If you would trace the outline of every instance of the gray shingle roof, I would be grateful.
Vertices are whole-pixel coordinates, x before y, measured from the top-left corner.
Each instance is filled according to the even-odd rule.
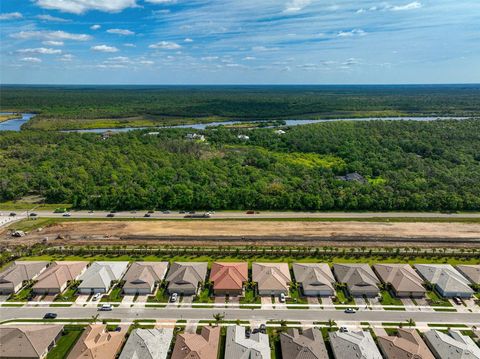
[[[125,275],[123,279],[125,280],[124,289],[149,288],[153,287],[154,283],[161,281],[165,276],[168,266],[168,262],[134,262],[130,267]]]
[[[383,359],[370,333],[366,331],[352,331],[344,333],[338,332],[329,332],[330,343],[336,359]]]
[[[109,262],[99,261],[94,263],[78,278],[82,281],[79,287],[80,289],[85,288],[103,288],[108,289],[110,286],[112,281],[117,281],[121,279],[126,270],[128,266],[128,262],[124,261],[120,262],[112,261]]]
[[[183,289],[188,288],[197,289],[198,283],[204,281],[206,276],[208,263],[204,262],[174,262],[171,266],[165,281],[169,282],[168,288],[172,291],[176,289]]]
[[[251,334],[250,338],[246,338],[245,333],[245,327],[236,325],[227,327],[225,358],[246,359],[270,359],[271,357],[268,335],[260,333]]]
[[[133,330],[129,337],[127,342],[123,349],[119,359],[166,359],[173,336],[173,328],[161,328],[157,329],[137,329]]]
[[[293,270],[296,281],[301,284],[304,290],[329,290],[334,291],[334,284],[335,280],[332,272],[328,264],[324,263],[293,263]]]
[[[464,292],[473,294],[474,292],[469,285],[470,282],[457,271],[453,266],[446,264],[417,264],[415,267],[422,277],[427,281],[435,285],[444,292]]]
[[[480,284],[480,265],[458,265],[457,268],[461,274],[462,274],[474,284]]]
[[[385,283],[390,283],[394,289],[398,292],[426,292],[426,289],[422,286],[423,280],[414,270],[409,264],[377,264],[373,266],[381,280]]]
[[[305,329],[301,335],[298,329],[289,328],[286,333],[281,333],[280,338],[282,354],[282,358],[295,359],[328,359],[328,355],[322,335],[321,331],[315,328]]]
[[[374,273],[368,264],[337,264],[337,263],[333,265],[334,271],[336,277],[340,283],[346,283],[350,291],[351,290],[379,290],[377,283],[381,282]]]
[[[424,334],[425,339],[430,348],[439,359],[480,359],[480,349],[470,337],[463,335],[459,332],[450,330],[448,334],[435,330],[430,330]]]
[[[0,273],[0,288],[6,288],[13,289],[24,281],[31,280],[38,276],[48,265],[50,263],[46,261],[16,261]]]

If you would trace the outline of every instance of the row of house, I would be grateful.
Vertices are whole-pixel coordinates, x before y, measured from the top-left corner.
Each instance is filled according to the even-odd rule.
[[[123,292],[130,295],[153,293],[156,284],[165,279],[169,293],[192,295],[198,292],[199,284],[206,280],[208,263],[204,262],[173,262],[169,268],[168,262],[135,262],[130,267],[127,261],[94,262],[87,269],[88,261],[64,261],[54,262],[50,265],[45,261],[17,261],[0,274],[0,294],[12,294],[20,289],[25,281],[36,280],[32,288],[35,294],[57,294],[62,292],[72,280],[79,280],[78,293],[83,294],[104,293],[108,292],[113,282],[124,279]],[[414,269],[408,264],[375,264],[372,269],[368,264],[345,263],[335,263],[331,269],[327,263],[293,263],[292,268],[293,274],[305,296],[331,296],[335,294],[335,283],[344,283],[352,296],[377,296],[380,291],[379,283],[389,284],[398,297],[423,297],[426,292],[424,282],[432,283],[441,295],[448,297],[471,297],[474,292],[470,285],[480,283],[480,265],[459,265],[455,268],[446,264],[417,264]],[[216,295],[240,296],[243,292],[244,283],[248,281],[248,262],[214,262],[211,268],[209,280],[213,283],[213,290]],[[252,280],[257,283],[258,294],[262,296],[288,294],[289,286],[292,280],[288,263],[254,263],[252,265]]]
[[[68,354],[67,359],[115,359],[166,359],[171,352],[170,359],[217,359],[219,353],[221,328],[208,326],[202,327],[200,333],[181,333],[176,336],[175,343],[171,351],[174,328],[141,329],[133,329],[125,343],[128,326],[120,326],[118,330],[108,332],[105,324],[89,324]],[[329,343],[334,359],[364,358],[373,359],[480,359],[480,349],[471,338],[457,331],[450,330],[446,332],[431,330],[424,334],[424,340],[415,329],[399,329],[396,335],[377,336],[377,344],[369,331],[337,331],[329,332]],[[63,325],[27,325],[0,327],[0,358],[45,358],[49,351],[55,346],[62,334]],[[283,359],[327,359],[329,355],[320,330],[316,328],[303,329],[290,328],[280,334],[280,347]],[[268,335],[260,332],[247,335],[245,327],[236,325],[227,326],[224,357],[235,359],[271,359],[271,350]]]

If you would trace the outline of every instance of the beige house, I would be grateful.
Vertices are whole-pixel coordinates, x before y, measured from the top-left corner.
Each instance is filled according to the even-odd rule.
[[[304,295],[309,296],[331,296],[335,294],[335,286],[334,288],[335,279],[329,265],[325,263],[293,263],[293,270],[296,282],[300,284]]]
[[[423,286],[423,280],[409,264],[377,264],[373,266],[376,273],[383,283],[391,285],[396,295],[400,297],[425,297],[426,290]]]
[[[339,264],[335,263],[333,266],[334,273],[339,283],[346,283],[349,293],[353,296],[366,296],[373,297],[378,295],[380,290],[378,284],[380,281],[368,264],[355,264],[357,263]]]
[[[123,279],[125,283],[123,287],[123,292],[128,295],[143,294],[152,294],[156,284],[162,281],[166,274],[168,267],[168,262],[135,262],[129,268]]]
[[[48,266],[49,262],[45,261],[16,261],[0,273],[0,294],[6,295],[15,293],[22,288],[24,282],[27,281],[36,279]]]
[[[84,331],[79,339],[69,354],[67,359],[115,359],[116,356],[124,341],[129,326],[120,326],[121,330],[110,332],[106,330],[106,325],[102,324],[90,324]]]
[[[63,325],[24,325],[22,326],[8,326],[0,327],[0,358],[23,359],[41,359],[45,358],[50,350],[55,346],[63,331]]]
[[[37,278],[37,282],[33,285],[33,292],[36,294],[58,294],[64,291],[70,282],[76,280],[83,274],[87,267],[88,262],[84,261],[58,261],[60,262],[55,262]]]
[[[287,295],[289,291],[289,284],[291,281],[290,271],[287,263],[252,263],[252,281],[257,282],[258,294],[262,296],[279,295],[282,293]]]
[[[415,329],[405,329],[399,328],[397,336],[380,336],[376,338],[381,351],[386,359],[435,359],[435,358],[428,348],[426,344]]]
[[[201,329],[201,334],[187,333],[178,334],[176,340],[171,359],[217,359],[220,336],[220,327],[214,327],[206,326]]]

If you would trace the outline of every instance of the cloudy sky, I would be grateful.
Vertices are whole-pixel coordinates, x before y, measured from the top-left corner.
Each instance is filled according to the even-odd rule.
[[[315,84],[344,83],[463,83],[480,82],[480,1],[475,0],[166,0],[0,0],[0,83],[119,84],[254,84],[301,83]]]

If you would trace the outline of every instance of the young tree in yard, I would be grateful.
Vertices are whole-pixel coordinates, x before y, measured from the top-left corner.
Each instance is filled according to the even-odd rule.
[[[217,313],[213,315],[213,317],[215,321],[215,325],[218,326],[220,322],[224,319],[225,316],[224,315],[220,313]]]

